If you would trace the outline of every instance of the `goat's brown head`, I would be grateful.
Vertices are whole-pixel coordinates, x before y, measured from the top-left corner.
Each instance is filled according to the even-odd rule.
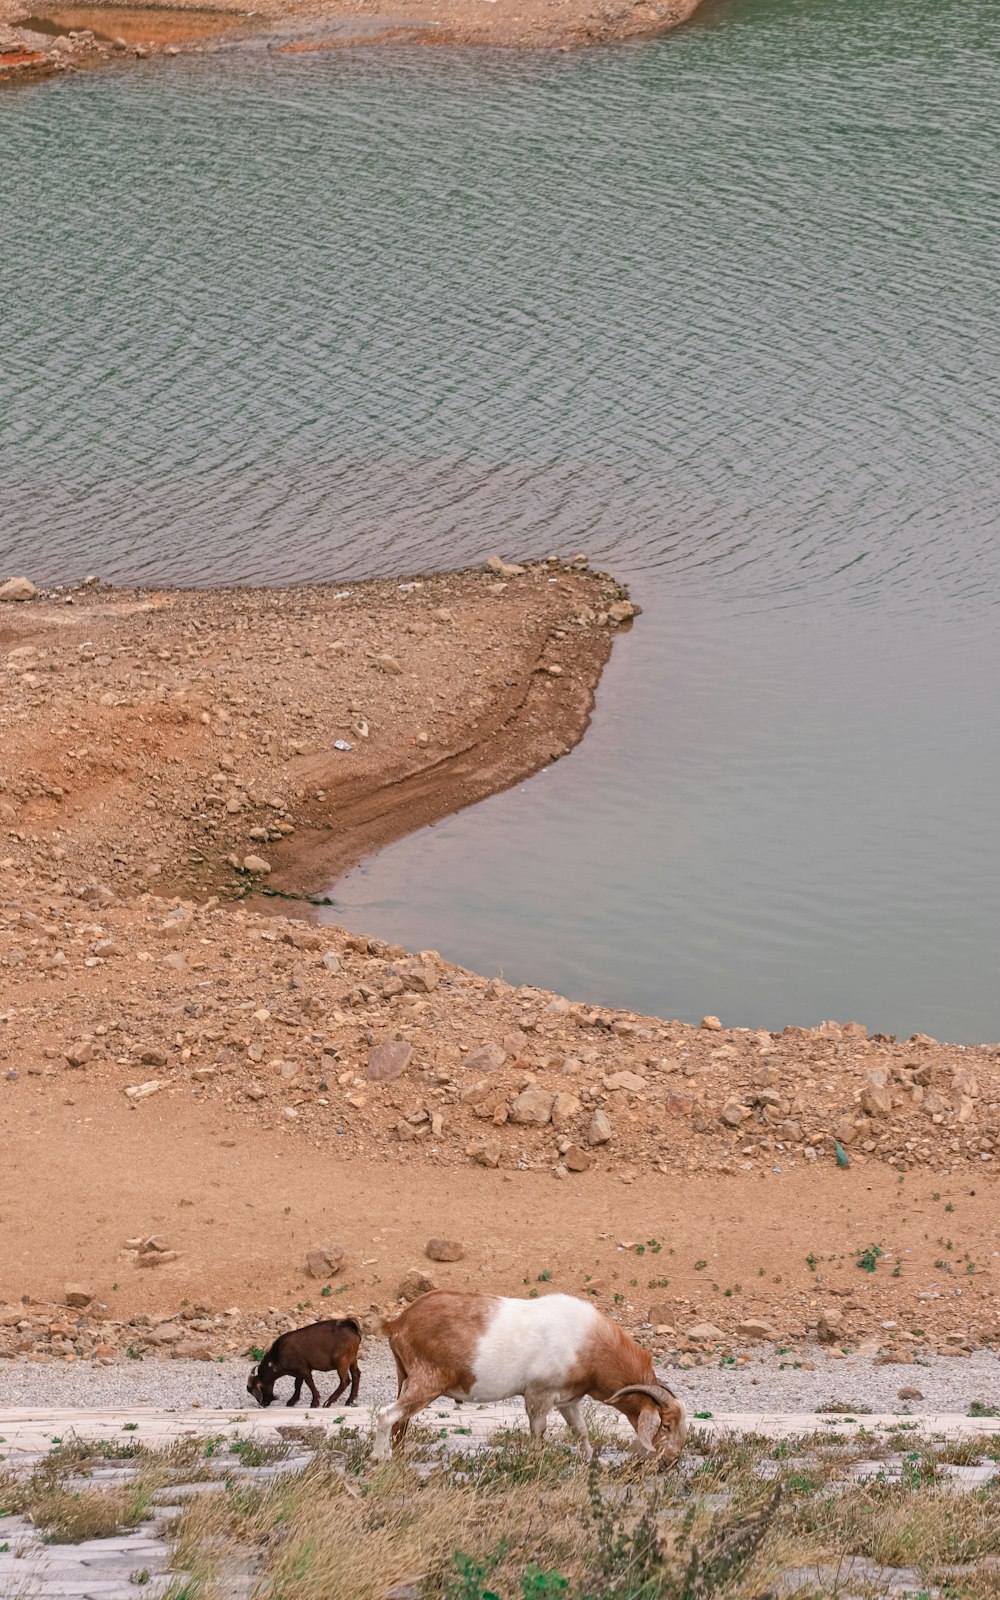
[[[279,1373],[273,1364],[265,1360],[258,1365],[252,1368],[247,1381],[247,1391],[260,1407],[268,1407],[274,1399],[274,1385]]]
[[[632,1384],[622,1387],[609,1397],[607,1404],[615,1406],[626,1416],[636,1432],[635,1452],[644,1460],[656,1460],[663,1468],[675,1465],[683,1450],[687,1432],[687,1420],[683,1402],[666,1386],[657,1379],[649,1384]]]

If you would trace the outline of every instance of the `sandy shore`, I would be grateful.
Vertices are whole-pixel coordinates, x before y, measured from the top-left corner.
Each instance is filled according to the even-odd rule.
[[[403,0],[396,8],[381,0],[262,0],[255,8],[223,0],[213,7],[184,2],[167,7],[101,5],[35,7],[16,0],[0,0],[0,85],[117,62],[203,52],[247,40],[264,41],[270,49],[293,54],[387,44],[452,45],[565,50],[663,33],[690,19],[699,0],[651,0],[628,6],[611,0]]]
[[[105,1359],[179,1342],[157,1328],[186,1303],[184,1343],[237,1351],[260,1316],[266,1333],[329,1306],[360,1312],[395,1301],[411,1268],[442,1284],[542,1293],[547,1285],[591,1296],[675,1353],[713,1362],[719,1340],[816,1338],[912,1365],[921,1350],[965,1351],[1000,1334],[995,1223],[1000,1052],[876,1036],[850,1021],[768,1033],[638,1016],[469,972],[428,951],[409,953],[365,931],[310,924],[311,907],[261,895],[319,889],[369,848],[517,779],[568,750],[582,733],[614,633],[635,609],[614,581],[579,564],[543,563],[516,572],[495,561],[490,569],[423,579],[271,591],[114,593],[96,586],[0,605],[0,1220],[0,1351],[43,1360]],[[332,1240],[344,1256],[328,1280],[306,1274],[306,1252]],[[423,1249],[432,1235],[462,1241],[461,1261],[428,1263]],[[59,1304],[73,1279],[92,1291],[95,1306],[70,1315]],[[153,1271],[136,1246],[154,1234],[161,1246]]]

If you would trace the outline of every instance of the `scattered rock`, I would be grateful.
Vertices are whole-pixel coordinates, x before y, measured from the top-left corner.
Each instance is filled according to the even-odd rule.
[[[244,857],[242,865],[245,872],[256,875],[268,875],[272,870],[270,864],[260,856],[251,854]]]
[[[737,1336],[744,1340],[752,1342],[776,1342],[781,1336],[771,1323],[763,1319],[747,1318],[739,1323],[736,1330]]]
[[[611,1120],[603,1110],[597,1110],[594,1114],[588,1129],[588,1140],[590,1144],[595,1146],[611,1141],[613,1130]]]
[[[440,978],[437,969],[429,963],[418,963],[399,970],[399,974],[406,988],[417,993],[431,993],[439,987]]]
[[[498,1168],[503,1150],[498,1139],[493,1138],[485,1141],[475,1149],[474,1159],[481,1165],[490,1168]]]
[[[22,602],[34,598],[38,592],[30,580],[22,576],[10,578],[0,584],[0,602]]]
[[[890,1115],[892,1111],[892,1097],[890,1089],[887,1083],[875,1080],[868,1083],[862,1091],[861,1100],[861,1108],[864,1113],[873,1118]]]
[[[67,1305],[74,1308],[83,1309],[90,1305],[93,1298],[93,1292],[88,1288],[79,1284],[70,1283],[65,1286],[64,1293],[64,1300]]]
[[[819,1342],[823,1344],[836,1344],[843,1341],[845,1334],[845,1320],[844,1313],[836,1309],[830,1308],[822,1311],[819,1319],[817,1333]]]
[[[520,1093],[511,1104],[509,1112],[510,1119],[514,1124],[543,1126],[550,1122],[555,1096],[537,1085],[531,1085]]]
[[[707,1015],[701,1019],[700,1027],[704,1030],[711,1031],[721,1031],[722,1027],[722,1023],[718,1017],[713,1015]]]
[[[907,1385],[900,1388],[898,1392],[898,1399],[906,1401],[922,1401],[924,1397],[923,1393],[916,1387]]]
[[[574,1095],[566,1091],[558,1091],[554,1097],[551,1109],[551,1120],[554,1127],[564,1127],[576,1117],[582,1109],[582,1102]]]
[[[65,1060],[70,1068],[81,1068],[93,1059],[93,1044],[88,1040],[71,1044],[65,1053]]]
[[[488,558],[485,564],[486,568],[501,577],[510,578],[523,575],[525,568],[519,565],[505,562],[499,555],[494,554]]]
[[[404,1072],[412,1056],[412,1047],[406,1040],[384,1040],[369,1052],[367,1068],[367,1076],[370,1081],[386,1082],[396,1079]]]
[[[464,1248],[461,1242],[439,1238],[431,1238],[425,1248],[425,1252],[429,1259],[440,1262],[452,1262],[460,1260],[464,1257]]]
[[[578,1173],[589,1170],[592,1164],[592,1157],[589,1152],[575,1144],[569,1146],[563,1153],[562,1157],[563,1163],[569,1171]]]
[[[622,1090],[634,1094],[640,1094],[645,1092],[647,1088],[647,1082],[646,1078],[630,1071],[619,1071],[604,1078],[604,1087],[610,1091]]]
[[[460,1064],[462,1069],[479,1072],[498,1070],[504,1063],[506,1059],[506,1052],[501,1045],[493,1042],[487,1042],[468,1053],[462,1060]]]
[[[153,1079],[134,1086],[129,1086],[124,1089],[125,1095],[134,1103],[141,1101],[154,1095],[168,1086],[168,1080]]]
[[[345,1249],[341,1244],[333,1243],[316,1246],[306,1253],[306,1270],[309,1276],[315,1279],[330,1279],[344,1268],[346,1257]]]
[[[709,1322],[703,1322],[695,1325],[687,1330],[686,1336],[689,1341],[696,1344],[706,1344],[727,1341],[727,1336],[724,1331]]]
[[[406,1273],[397,1290],[396,1299],[410,1302],[431,1291],[436,1287],[434,1280],[419,1268],[412,1268]]]

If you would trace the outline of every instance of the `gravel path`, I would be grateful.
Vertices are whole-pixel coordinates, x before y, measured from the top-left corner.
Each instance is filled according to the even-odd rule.
[[[831,1402],[886,1412],[967,1413],[972,1401],[1000,1405],[1000,1362],[996,1353],[984,1349],[966,1358],[930,1358],[912,1365],[875,1366],[870,1356],[832,1360],[821,1350],[811,1350],[815,1371],[798,1370],[771,1351],[760,1353],[742,1370],[718,1366],[674,1371],[671,1379],[692,1412],[811,1411]],[[44,1406],[105,1408],[147,1405],[158,1407],[231,1409],[250,1404],[244,1387],[250,1364],[243,1360],[212,1363],[150,1358],[108,1366],[43,1366],[25,1362],[0,1362],[0,1410]],[[374,1342],[363,1358],[360,1400],[377,1405],[395,1396],[396,1378],[388,1348]],[[923,1399],[903,1402],[897,1394],[903,1386],[919,1389]],[[328,1377],[317,1376],[322,1397],[332,1392]],[[290,1379],[277,1386],[280,1397],[291,1391]]]

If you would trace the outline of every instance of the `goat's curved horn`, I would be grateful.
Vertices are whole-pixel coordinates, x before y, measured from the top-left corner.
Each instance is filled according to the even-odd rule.
[[[647,1396],[659,1404],[676,1400],[676,1395],[666,1386],[659,1384],[652,1385],[638,1384],[623,1386],[608,1398],[606,1404],[614,1404],[618,1399],[631,1394],[639,1394]]]

